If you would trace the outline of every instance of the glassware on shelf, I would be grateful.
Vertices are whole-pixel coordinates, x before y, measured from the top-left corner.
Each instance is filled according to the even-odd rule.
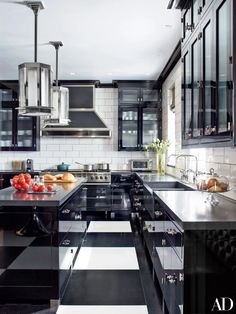
[[[213,168],[211,168],[209,173],[204,173],[198,176],[196,180],[196,186],[198,190],[204,191],[209,193],[209,194],[206,199],[205,202],[210,204],[214,206],[218,205],[219,202],[215,196],[215,193],[221,193],[229,191],[230,188],[228,179],[224,176],[221,176],[215,173]]]

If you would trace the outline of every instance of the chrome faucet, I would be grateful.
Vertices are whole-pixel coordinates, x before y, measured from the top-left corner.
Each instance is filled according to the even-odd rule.
[[[187,154],[181,154],[176,157],[176,163],[179,158],[184,158],[184,169],[180,169],[181,176],[181,180],[183,180],[188,181],[189,177],[189,173],[192,172],[194,174],[193,179],[193,183],[195,183],[196,178],[198,174],[198,159],[195,155]],[[194,158],[195,160],[195,170],[189,169],[187,169],[187,158]]]
[[[171,157],[175,157],[175,159],[176,161],[176,157],[179,155],[175,154],[170,154],[167,159],[167,165],[168,165],[171,158]],[[174,165],[174,167],[175,167],[175,166]]]

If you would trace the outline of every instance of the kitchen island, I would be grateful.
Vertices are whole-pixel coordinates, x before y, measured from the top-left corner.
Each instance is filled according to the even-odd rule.
[[[77,197],[86,179],[80,177],[75,183],[61,183],[56,185],[56,194],[29,194],[25,192],[17,192],[11,187],[4,189],[0,191],[0,302],[24,302],[49,301],[53,304],[58,302],[62,294],[70,275],[72,265],[84,233],[86,229],[86,223],[81,221],[76,215],[70,215],[73,198]],[[70,237],[74,240],[70,241]]]

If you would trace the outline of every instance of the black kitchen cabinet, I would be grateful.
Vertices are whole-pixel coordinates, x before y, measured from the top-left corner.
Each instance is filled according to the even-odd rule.
[[[40,149],[40,127],[39,118],[35,117],[28,117],[20,116],[17,109],[15,109],[19,106],[18,97],[18,83],[7,83],[7,87],[2,82],[0,86],[0,151],[36,151]]]
[[[83,192],[82,187],[73,198],[59,210],[59,268],[59,286],[60,296],[63,296],[64,292],[73,269],[73,266],[78,252],[82,244],[85,234],[87,227],[87,222],[81,220],[81,213],[82,207],[81,200]]]
[[[143,150],[144,146],[150,144],[153,140],[160,136],[161,132],[161,105],[153,104],[145,104],[141,105],[119,105],[118,122],[118,150],[135,151]]]
[[[119,103],[122,104],[128,105],[129,104],[138,104],[148,102],[157,102],[158,100],[158,90],[156,89],[145,87],[126,87],[122,86],[124,87],[119,87]]]
[[[128,82],[124,83],[118,81],[119,99],[118,126],[118,150],[135,151],[139,151],[144,149],[144,146],[149,144],[156,138],[161,136],[161,94],[159,90],[153,87],[153,83],[149,82],[138,82],[140,83]]]
[[[233,2],[230,0],[219,0],[214,2],[210,5],[210,1],[204,3],[208,8],[205,14],[201,13],[201,18],[188,40],[182,45],[183,79],[182,83],[183,95],[183,119],[182,146],[212,146],[224,146],[233,144],[233,133],[234,129],[233,124],[233,66],[232,62],[233,50],[232,41],[233,37],[232,18]]]
[[[56,225],[56,212],[49,209],[37,209],[37,214],[41,221],[47,229],[48,234],[44,236],[21,236],[16,233],[24,226],[25,226],[31,217],[33,209],[25,207],[5,207],[0,209],[0,232],[1,236],[0,255],[0,303],[29,300],[39,301],[53,299],[58,299],[58,293],[57,286],[58,278],[57,274],[58,268],[58,251]]]

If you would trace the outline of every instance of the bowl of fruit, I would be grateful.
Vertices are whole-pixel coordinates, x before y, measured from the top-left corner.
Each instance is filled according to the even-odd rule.
[[[31,175],[28,173],[20,173],[19,175],[15,175],[12,179],[10,179],[11,186],[17,190],[17,191],[26,192],[28,191],[31,185],[32,180],[31,179]]]

